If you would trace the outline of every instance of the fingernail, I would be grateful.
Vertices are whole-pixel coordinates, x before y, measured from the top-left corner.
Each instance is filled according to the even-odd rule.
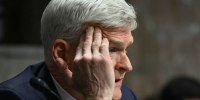
[[[93,29],[93,26],[89,26],[88,28],[89,30]]]
[[[108,42],[108,39],[107,38],[103,38],[104,41]]]

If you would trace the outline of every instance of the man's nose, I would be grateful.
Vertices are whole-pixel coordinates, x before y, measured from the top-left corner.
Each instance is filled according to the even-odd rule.
[[[119,70],[123,70],[127,72],[132,71],[133,68],[129,59],[126,53],[121,53],[120,56],[120,58],[116,65],[116,68]]]

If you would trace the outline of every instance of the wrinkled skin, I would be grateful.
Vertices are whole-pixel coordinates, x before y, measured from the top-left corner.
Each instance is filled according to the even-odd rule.
[[[86,34],[82,35],[75,52],[74,49],[67,49],[71,47],[67,47],[63,52],[69,52],[63,55],[62,52],[57,55],[61,54],[62,56],[56,56],[54,58],[55,63],[57,72],[53,70],[52,74],[62,87],[78,100],[83,99],[90,100],[88,99],[103,100],[109,100],[113,99],[118,100],[120,99],[122,94],[121,91],[121,87],[123,79],[126,73],[132,70],[131,64],[126,54],[126,48],[133,42],[133,38],[130,31],[125,28],[109,30],[102,30],[97,27],[90,27],[86,29]],[[55,50],[56,52],[56,42],[55,44]],[[59,45],[59,39],[57,45]],[[62,51],[62,47],[61,50]]]

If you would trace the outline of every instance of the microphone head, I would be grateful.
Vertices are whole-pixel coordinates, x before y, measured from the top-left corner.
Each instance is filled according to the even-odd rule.
[[[34,77],[30,79],[30,82],[31,86],[38,90],[42,91],[46,91],[45,92],[50,90],[49,86],[41,79],[36,77]]]
[[[49,88],[49,86],[45,83],[46,82],[41,79],[36,77],[34,77],[29,80],[31,81],[29,81],[31,86],[37,90],[38,90],[44,94],[46,96],[47,100],[61,100],[61,98],[57,95],[59,94],[57,94]]]

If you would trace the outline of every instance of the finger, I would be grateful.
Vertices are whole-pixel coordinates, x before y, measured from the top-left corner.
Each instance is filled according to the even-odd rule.
[[[77,47],[75,58],[75,60],[80,60],[82,56],[82,49],[84,41],[84,39],[85,35],[83,34],[80,38],[79,45]]]
[[[100,49],[103,56],[104,56],[108,57],[109,55],[109,42],[107,38],[103,38],[102,41]]]
[[[99,54],[99,49],[101,45],[102,39],[102,35],[101,31],[97,26],[94,30],[93,41],[92,46],[92,50],[93,54]]]
[[[91,47],[93,39],[93,35],[94,29],[93,27],[89,27],[86,31],[85,40],[83,46],[82,50],[83,48],[83,56],[86,57],[91,57],[92,53],[91,52]]]

